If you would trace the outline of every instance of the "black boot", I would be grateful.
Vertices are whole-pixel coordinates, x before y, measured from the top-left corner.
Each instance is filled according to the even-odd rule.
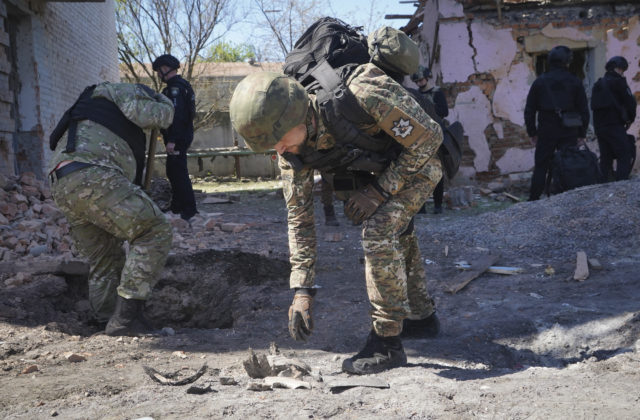
[[[438,335],[440,328],[440,322],[435,312],[423,319],[419,320],[403,319],[403,329],[400,337],[405,338],[432,338]]]
[[[118,296],[114,313],[109,320],[105,328],[105,334],[112,336],[125,336],[151,333],[153,332],[148,322],[142,315],[144,300],[128,299]]]
[[[343,371],[354,374],[369,374],[378,373],[386,370],[405,365],[407,360],[400,338],[398,336],[386,337],[380,337],[372,330],[367,338],[366,344],[360,352],[343,362],[342,367]]]
[[[325,225],[330,226],[340,226],[339,222],[337,220],[335,215],[335,211],[333,206],[325,206],[324,209],[325,221]]]

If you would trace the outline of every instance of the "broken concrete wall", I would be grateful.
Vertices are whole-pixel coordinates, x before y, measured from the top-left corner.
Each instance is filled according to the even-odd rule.
[[[427,0],[424,5],[424,17],[421,32],[414,37],[421,45],[422,63],[432,67],[435,83],[445,91],[450,109],[449,121],[460,120],[464,125],[468,143],[460,173],[461,177],[484,178],[532,170],[534,150],[526,134],[523,112],[529,88],[536,77],[536,57],[549,51],[553,46],[562,44],[584,52],[584,85],[588,98],[596,80],[603,75],[606,60],[615,55],[624,55],[631,65],[625,75],[635,96],[640,99],[640,6],[635,2],[606,6],[594,4],[589,8],[573,6],[525,8],[521,6],[500,9],[471,8],[457,0]],[[628,131],[637,137],[640,132],[640,118]],[[597,148],[595,141],[589,147]],[[595,138],[591,129],[589,137]]]
[[[113,0],[87,3],[71,2],[59,2],[51,3],[39,1],[26,3],[21,0],[0,0],[0,22],[6,22],[0,29],[0,65],[0,85],[5,84],[6,89],[0,89],[0,172],[11,175],[32,172],[42,179],[50,152],[48,145],[48,136],[63,113],[75,100],[84,87],[106,80],[118,81],[117,54],[117,43],[115,31],[115,4]]]

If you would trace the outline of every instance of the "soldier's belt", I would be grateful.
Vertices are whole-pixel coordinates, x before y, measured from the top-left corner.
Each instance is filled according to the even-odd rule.
[[[59,179],[63,177],[72,173],[90,166],[95,166],[89,163],[79,162],[74,161],[62,167],[51,172],[49,176],[52,182],[54,182]]]

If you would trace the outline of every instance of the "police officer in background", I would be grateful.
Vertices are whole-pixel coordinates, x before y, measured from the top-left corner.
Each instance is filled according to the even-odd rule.
[[[100,323],[106,322],[105,334],[116,336],[150,332],[150,327],[142,315],[143,306],[157,280],[157,275],[164,265],[172,242],[172,228],[162,212],[140,187],[145,159],[146,137],[143,129],[164,128],[169,126],[173,118],[173,106],[168,98],[144,85],[106,82],[86,88],[75,104],[64,115],[50,137],[50,147],[53,151],[48,168],[52,197],[69,222],[71,235],[77,249],[87,257],[90,266],[88,279],[89,299],[95,319]],[[123,250],[124,241],[129,242],[129,253]]]
[[[369,374],[404,365],[406,358],[400,335],[405,333],[425,338],[437,333],[438,324],[434,303],[427,291],[425,274],[412,219],[442,176],[440,159],[432,159],[442,141],[442,128],[428,116],[403,87],[372,63],[357,66],[347,80],[347,87],[357,102],[373,121],[361,127],[369,135],[386,141],[400,152],[387,167],[368,179],[368,184],[353,191],[345,204],[345,214],[353,223],[362,225],[366,286],[371,305],[372,327],[363,350],[343,362],[343,371],[358,374]],[[308,95],[302,85],[282,74],[265,72],[249,75],[237,86],[230,103],[231,122],[253,151],[262,151],[274,148],[280,156],[279,163],[282,173],[284,197],[287,203],[291,270],[290,287],[296,291],[289,312],[289,332],[297,340],[306,340],[313,328],[311,309],[315,293],[316,238],[313,209],[313,167],[295,167],[294,160],[339,150],[337,140],[345,119],[340,114],[331,120],[319,111],[316,95]]]
[[[593,113],[595,134],[598,140],[600,152],[600,169],[605,182],[615,179],[616,181],[628,179],[630,174],[635,156],[635,138],[625,132],[635,119],[637,103],[624,77],[624,73],[628,68],[628,61],[623,56],[614,56],[605,65],[606,74],[595,83],[592,91],[591,106]],[[614,175],[613,164],[614,158],[616,162],[616,170]]]
[[[176,73],[181,64],[173,55],[165,54],[156,58],[151,67],[167,85],[162,92],[173,102],[175,113],[173,122],[168,128],[161,131],[163,136],[167,154],[166,167],[166,173],[172,188],[172,195],[170,210],[174,213],[178,214],[187,221],[197,213],[196,203],[191,181],[189,177],[187,163],[187,152],[193,140],[194,131],[193,122],[196,113],[195,104],[195,96],[191,84]]]
[[[524,114],[526,129],[532,143],[535,147],[534,168],[531,182],[530,201],[539,199],[545,188],[547,174],[550,170],[553,160],[554,152],[558,149],[584,142],[590,117],[586,95],[580,80],[567,70],[572,58],[572,51],[567,46],[555,46],[549,53],[548,58],[549,70],[537,78],[533,83],[527,96]],[[578,127],[565,127],[557,110],[564,112],[578,112],[582,124]]]
[[[442,120],[449,115],[448,107],[445,95],[438,86],[428,87],[428,81],[431,77],[432,74],[429,68],[423,66],[419,66],[418,71],[412,75],[412,79],[418,86],[420,92],[426,100],[433,104],[436,113]],[[438,214],[442,213],[442,206],[444,190],[444,176],[437,185],[433,193],[434,203],[434,214]],[[424,205],[420,212],[425,212]]]

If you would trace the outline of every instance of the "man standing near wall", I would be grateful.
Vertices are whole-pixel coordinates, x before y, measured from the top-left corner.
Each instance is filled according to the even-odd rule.
[[[524,113],[525,125],[532,144],[535,146],[534,170],[531,182],[529,201],[538,200],[545,189],[547,175],[551,168],[555,151],[564,147],[572,146],[585,141],[586,132],[590,117],[586,95],[580,80],[567,70],[572,57],[572,51],[567,46],[556,46],[550,51],[548,56],[549,70],[535,80],[532,85],[527,97]],[[565,121],[562,116],[571,113],[576,115],[576,121]]]
[[[191,181],[189,177],[187,163],[187,152],[193,140],[194,131],[193,122],[195,115],[195,96],[191,84],[176,73],[181,64],[173,55],[165,54],[156,58],[152,65],[153,70],[157,72],[162,81],[168,85],[161,92],[173,102],[175,113],[173,123],[166,129],[162,130],[167,155],[166,166],[166,174],[171,184],[172,190],[172,196],[170,210],[174,213],[178,214],[187,221],[197,213],[196,203]]]
[[[143,306],[157,280],[157,275],[164,265],[172,242],[172,228],[161,211],[140,187],[145,158],[146,137],[142,129],[167,128],[173,119],[173,106],[169,99],[144,85],[124,83],[103,83],[86,89],[72,108],[67,111],[51,135],[50,146],[53,151],[48,168],[52,196],[68,220],[72,237],[77,249],[88,258],[90,267],[88,281],[89,299],[95,318],[99,323],[107,322],[105,332],[109,335],[131,335],[150,331],[142,315]],[[129,253],[123,250],[123,241],[129,242]]]
[[[606,72],[604,76],[596,82],[593,88],[591,102],[591,108],[593,112],[595,133],[598,139],[600,154],[600,169],[605,182],[615,179],[616,181],[628,179],[631,172],[636,150],[634,136],[627,135],[626,131],[635,119],[637,103],[627,84],[624,73],[628,68],[628,62],[624,57],[614,56],[607,62],[605,68]],[[616,170],[614,175],[613,168],[613,159],[616,159]]]
[[[444,94],[440,88],[436,86],[428,87],[428,81],[431,77],[431,73],[430,69],[419,65],[418,71],[412,75],[412,80],[418,85],[420,93],[424,96],[425,99],[432,103],[436,113],[442,120],[449,115],[448,105]],[[433,193],[434,203],[434,214],[438,214],[442,213],[442,208],[444,189],[444,176],[437,185]],[[424,207],[419,212],[425,212]]]

